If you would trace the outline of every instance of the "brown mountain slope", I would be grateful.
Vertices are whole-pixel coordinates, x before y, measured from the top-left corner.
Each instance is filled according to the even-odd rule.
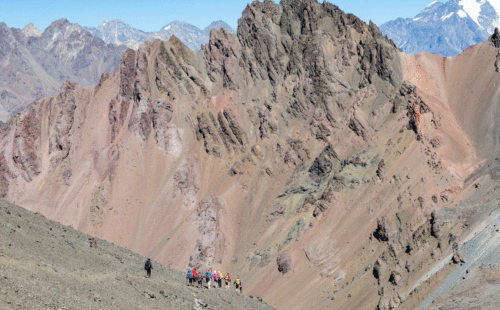
[[[448,265],[453,254],[456,262],[466,237],[499,206],[494,197],[498,179],[495,160],[497,115],[495,59],[498,51],[489,41],[473,47],[454,59],[425,54],[410,56],[402,53],[372,24],[368,25],[326,2],[306,1],[254,2],[244,10],[236,35],[212,30],[210,43],[195,54],[174,37],[167,42],[149,41],[137,51],[126,51],[117,74],[104,74],[96,88],[83,87],[67,82],[57,96],[38,101],[2,132],[1,193],[10,201],[89,234],[96,235],[178,269],[192,266],[205,266],[241,275],[249,293],[261,295],[270,305],[280,308],[386,309],[401,306],[413,309],[434,291],[449,273],[460,269]]]

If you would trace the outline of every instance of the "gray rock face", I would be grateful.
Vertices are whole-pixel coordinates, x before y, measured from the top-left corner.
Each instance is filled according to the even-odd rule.
[[[146,32],[134,28],[120,20],[105,20],[97,27],[83,27],[93,35],[102,39],[107,43],[111,43],[117,45],[124,45],[130,48],[137,50],[141,44],[145,41],[156,39],[167,40],[173,35],[180,39],[184,44],[194,51],[200,50],[202,44],[207,44],[209,40],[210,29],[215,29],[219,30],[224,27],[229,33],[236,33],[228,24],[220,20],[212,23],[203,30],[196,27],[185,22],[174,21],[162,27],[159,31],[151,32]]]
[[[380,26],[382,33],[392,40],[405,52],[412,54],[423,52],[435,53],[445,56],[454,56],[459,54],[467,47],[488,39],[488,37],[500,23],[500,5],[488,0],[477,2],[473,0],[451,0],[445,3],[434,1],[413,18],[401,18],[385,23]]]
[[[22,110],[30,103],[35,100],[56,94],[67,79],[87,86],[97,84],[102,73],[106,71],[114,72],[118,68],[126,47],[107,44],[99,38],[93,36],[77,24],[73,24],[64,18],[54,22],[39,36],[36,27],[31,23],[22,30],[11,28],[0,22],[0,35],[2,39],[0,45],[0,121],[6,121],[12,113]]]
[[[200,235],[195,248],[189,259],[189,266],[193,267],[200,268],[214,262],[216,257],[221,257],[221,252],[225,247],[225,242],[224,237],[219,230],[220,222],[220,215],[223,210],[222,204],[218,197],[211,195],[204,197],[197,207],[196,219],[195,221]]]

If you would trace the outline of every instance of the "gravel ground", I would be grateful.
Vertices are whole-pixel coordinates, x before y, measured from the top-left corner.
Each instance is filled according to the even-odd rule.
[[[446,278],[443,283],[416,309],[499,309],[497,295],[500,288],[500,241],[500,211],[496,210],[471,234],[470,239],[459,247],[461,254],[465,259],[465,262],[453,270]]]

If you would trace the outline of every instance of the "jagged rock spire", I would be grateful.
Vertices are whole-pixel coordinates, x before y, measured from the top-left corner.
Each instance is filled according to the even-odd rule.
[[[499,31],[498,27],[495,27],[494,33],[488,38],[488,41],[492,42],[495,47],[498,48],[500,47],[500,29]]]

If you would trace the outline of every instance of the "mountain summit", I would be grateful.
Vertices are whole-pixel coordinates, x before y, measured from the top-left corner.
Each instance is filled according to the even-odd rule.
[[[26,25],[22,30],[26,37],[38,37],[42,36],[42,32],[32,23],[30,23]]]
[[[204,32],[208,32],[209,33],[211,29],[214,29],[219,30],[222,28],[226,29],[227,31],[231,33],[235,33],[235,30],[234,30],[225,22],[221,20],[219,20],[211,23],[210,25],[203,29]]]
[[[500,2],[492,0],[451,0],[445,3],[435,1],[431,3],[413,18],[399,18],[381,25],[380,30],[397,44],[403,51],[414,54],[424,51],[439,54],[443,56],[452,56],[457,55],[464,49],[479,42],[487,40],[488,36],[500,25]]]
[[[148,35],[146,32],[136,29],[118,19],[112,20],[106,20],[101,23],[97,28],[93,27],[83,27],[88,31],[94,36],[101,38],[105,42],[109,44],[120,45],[124,45],[128,47],[137,49],[140,44],[145,41]]]

